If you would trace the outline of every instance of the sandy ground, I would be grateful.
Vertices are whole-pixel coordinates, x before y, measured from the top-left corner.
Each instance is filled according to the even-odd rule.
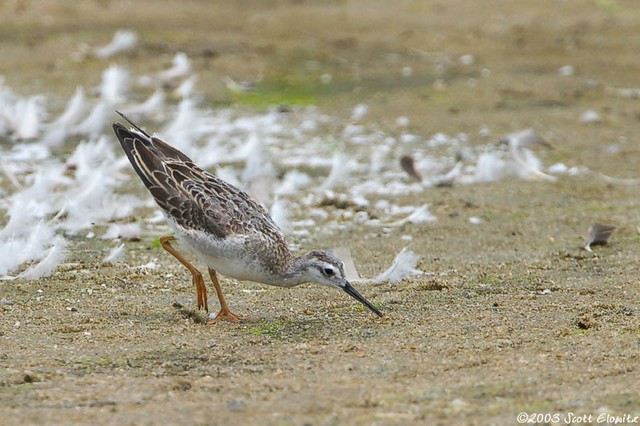
[[[639,358],[640,348],[638,184],[610,183],[594,174],[562,178],[555,183],[512,180],[490,184],[430,189],[421,196],[440,220],[434,224],[405,227],[389,234],[367,235],[355,225],[341,235],[312,235],[318,248],[349,244],[365,277],[380,272],[403,245],[400,234],[413,234],[412,248],[425,256],[419,266],[428,273],[396,285],[360,286],[361,291],[386,313],[380,320],[342,294],[312,285],[288,290],[222,280],[233,310],[250,318],[241,324],[204,325],[205,313],[197,311],[188,274],[153,242],[155,234],[126,245],[133,263],[143,264],[157,257],[162,268],[143,272],[99,264],[107,248],[96,241],[73,239],[71,262],[48,280],[0,282],[0,416],[3,424],[262,424],[278,425],[407,424],[516,424],[520,411],[541,423],[604,423],[608,416],[640,416]],[[141,1],[34,2],[17,0],[0,3],[0,71],[9,86],[23,94],[47,93],[65,100],[78,82],[97,85],[104,62],[70,60],[80,43],[105,44],[117,28],[134,28],[145,41],[120,62],[135,70],[150,72],[167,67],[173,54],[182,49],[192,57],[211,106],[234,103],[220,82],[221,75],[283,83],[284,90],[303,87],[308,98],[329,114],[341,115],[362,101],[371,107],[367,118],[391,129],[396,116],[408,116],[416,133],[427,136],[437,132],[477,134],[485,124],[495,136],[532,126],[555,145],[544,161],[580,165],[618,178],[638,178],[640,103],[611,93],[612,88],[638,87],[640,14],[634,1],[411,1],[259,2]],[[617,225],[611,244],[588,253],[577,249],[589,225],[598,222]],[[590,108],[603,116],[599,125],[578,124],[579,115]],[[471,66],[454,65],[460,56],[470,54],[476,59]],[[567,64],[575,68],[573,76],[562,76],[558,70]],[[321,74],[332,74],[330,86],[319,84]],[[480,227],[467,222],[471,214],[484,220]],[[413,69],[410,77],[401,76],[404,66]],[[441,61],[455,61],[442,71]],[[267,290],[247,294],[242,288]]]

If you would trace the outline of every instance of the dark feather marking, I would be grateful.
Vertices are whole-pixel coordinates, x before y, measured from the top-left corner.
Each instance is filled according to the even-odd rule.
[[[219,238],[224,238],[230,234],[242,234],[251,236],[255,228],[265,237],[275,242],[285,244],[284,236],[263,207],[247,194],[194,164],[186,155],[157,138],[152,136],[123,116],[136,130],[130,130],[118,123],[113,125],[114,131],[134,169],[151,193],[157,204],[181,226],[188,229],[201,230]]]

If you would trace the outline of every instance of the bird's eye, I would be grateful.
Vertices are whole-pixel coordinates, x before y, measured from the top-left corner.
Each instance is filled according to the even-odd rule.
[[[328,276],[329,277],[333,276],[335,272],[333,268],[324,268],[322,271],[324,275]]]

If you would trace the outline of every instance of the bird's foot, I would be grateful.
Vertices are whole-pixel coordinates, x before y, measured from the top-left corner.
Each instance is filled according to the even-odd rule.
[[[239,315],[234,314],[229,310],[222,310],[217,313],[215,317],[211,318],[207,323],[208,326],[211,326],[223,319],[228,321],[235,322],[239,322],[246,319],[246,318]]]

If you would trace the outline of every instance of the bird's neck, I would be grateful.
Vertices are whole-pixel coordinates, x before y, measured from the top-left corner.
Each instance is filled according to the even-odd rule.
[[[310,281],[306,277],[306,266],[307,260],[306,255],[297,256],[293,255],[290,255],[286,262],[284,267],[280,274],[280,282],[283,287],[291,287],[308,282]]]

